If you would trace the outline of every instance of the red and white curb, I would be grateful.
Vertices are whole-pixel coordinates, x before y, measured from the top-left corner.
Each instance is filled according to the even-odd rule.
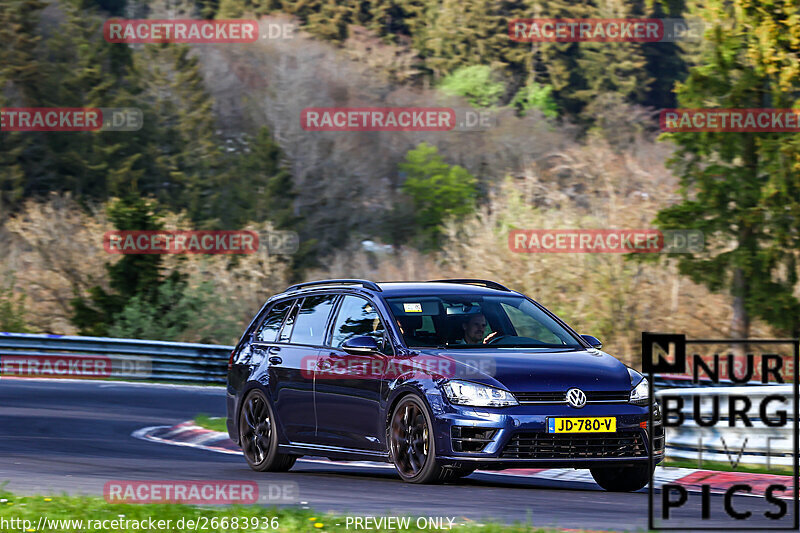
[[[241,455],[241,449],[229,438],[226,433],[214,431],[198,426],[192,421],[188,421],[172,426],[152,426],[133,431],[132,436],[139,439],[154,442],[203,449],[216,452]]]
[[[741,495],[762,496],[770,485],[781,484],[788,488],[782,493],[775,491],[774,495],[783,499],[793,499],[793,481],[792,476],[738,472],[715,471],[672,467],[657,467],[654,475],[655,489],[669,483],[684,486],[688,491],[699,492],[702,485],[710,485],[712,493],[723,493],[730,487],[740,483],[752,486],[752,493],[736,493]],[[240,448],[228,437],[227,433],[213,431],[196,425],[193,421],[187,421],[173,426],[155,426],[142,428],[132,433],[133,437],[148,441],[197,448],[222,453],[242,455]],[[497,471],[480,471],[484,474],[595,484],[589,470],[561,469],[530,469],[526,468]],[[323,459],[302,458],[302,462],[363,466],[373,468],[395,468],[388,464],[359,461],[355,462],[342,462]]]

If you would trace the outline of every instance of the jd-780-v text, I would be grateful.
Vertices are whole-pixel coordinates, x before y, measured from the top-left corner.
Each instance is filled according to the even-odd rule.
[[[251,468],[258,471],[286,471],[303,455],[349,460],[392,462],[404,482],[425,483],[457,479],[480,469],[500,470],[515,467],[568,467],[589,469],[600,487],[614,491],[641,490],[650,481],[650,447],[658,464],[663,456],[664,436],[658,404],[652,405],[654,426],[649,428],[649,384],[643,376],[603,351],[597,338],[579,334],[537,302],[492,281],[466,279],[394,283],[339,279],[296,284],[267,300],[231,354],[227,388],[227,427],[231,438],[240,445]]]

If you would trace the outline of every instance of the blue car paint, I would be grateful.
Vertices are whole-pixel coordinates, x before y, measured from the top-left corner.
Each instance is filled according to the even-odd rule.
[[[243,364],[237,362],[250,348],[250,337],[259,316],[278,299],[328,293],[361,295],[374,303],[385,324],[396,358],[412,362],[417,358],[456,360],[456,367],[466,368],[460,360],[484,359],[493,363],[494,372],[481,374],[471,370],[469,380],[513,392],[534,391],[538,392],[561,391],[576,387],[586,391],[629,391],[641,379],[640,375],[609,354],[593,348],[564,322],[538,303],[519,293],[469,285],[423,282],[381,284],[381,292],[355,287],[302,289],[273,296],[265,304],[248,327],[234,352],[234,362],[229,371],[226,402],[228,411],[227,427],[231,439],[239,443],[238,419],[240,406],[249,392],[257,387],[264,392],[274,408],[276,384],[270,382],[269,357],[253,357]],[[393,408],[399,399],[410,393],[424,399],[434,425],[436,457],[445,463],[499,469],[515,466],[549,466],[590,467],[600,463],[637,464],[648,461],[648,456],[632,458],[508,459],[499,456],[515,433],[523,431],[547,433],[548,419],[561,417],[613,416],[617,418],[617,432],[639,433],[649,450],[651,443],[649,433],[639,425],[649,419],[648,407],[628,403],[588,404],[579,409],[565,404],[523,405],[504,407],[468,407],[451,404],[444,396],[440,385],[449,377],[421,371],[426,365],[421,365],[413,372],[383,380],[367,393],[361,387],[350,394],[337,393],[339,405],[333,406],[314,398],[315,419],[347,419],[347,430],[340,435],[315,435],[317,442],[311,444],[292,439],[286,423],[278,417],[277,426],[281,451],[303,455],[325,456],[345,460],[389,460],[386,429]],[[523,296],[543,310],[574,336],[581,349],[557,350],[491,347],[461,350],[424,348],[408,349],[384,298],[402,296],[425,296],[430,294]],[[452,449],[451,429],[453,425],[497,429],[492,441],[480,452],[457,452]],[[664,444],[661,436],[655,462],[660,462]],[[307,347],[322,354],[330,352],[330,347]],[[660,413],[656,412],[653,417],[660,431]],[[374,413],[374,417],[357,415],[367,412]]]

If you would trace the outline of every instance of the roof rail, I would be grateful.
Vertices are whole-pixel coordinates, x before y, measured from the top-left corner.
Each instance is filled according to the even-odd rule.
[[[355,279],[329,279],[327,280],[321,280],[301,283],[292,285],[283,292],[287,292],[313,286],[328,285],[360,285],[368,289],[378,292],[383,290],[375,283],[369,280]]]
[[[482,286],[493,289],[511,292],[511,290],[503,285],[494,281],[488,280],[465,278],[459,278],[457,279],[447,279],[429,280],[429,282],[441,282],[448,283],[469,284]]]

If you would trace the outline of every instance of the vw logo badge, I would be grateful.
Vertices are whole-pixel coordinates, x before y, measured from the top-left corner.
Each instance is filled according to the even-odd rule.
[[[586,403],[587,398],[585,393],[580,389],[576,388],[572,388],[567,391],[566,398],[569,405],[574,408],[582,408]]]

